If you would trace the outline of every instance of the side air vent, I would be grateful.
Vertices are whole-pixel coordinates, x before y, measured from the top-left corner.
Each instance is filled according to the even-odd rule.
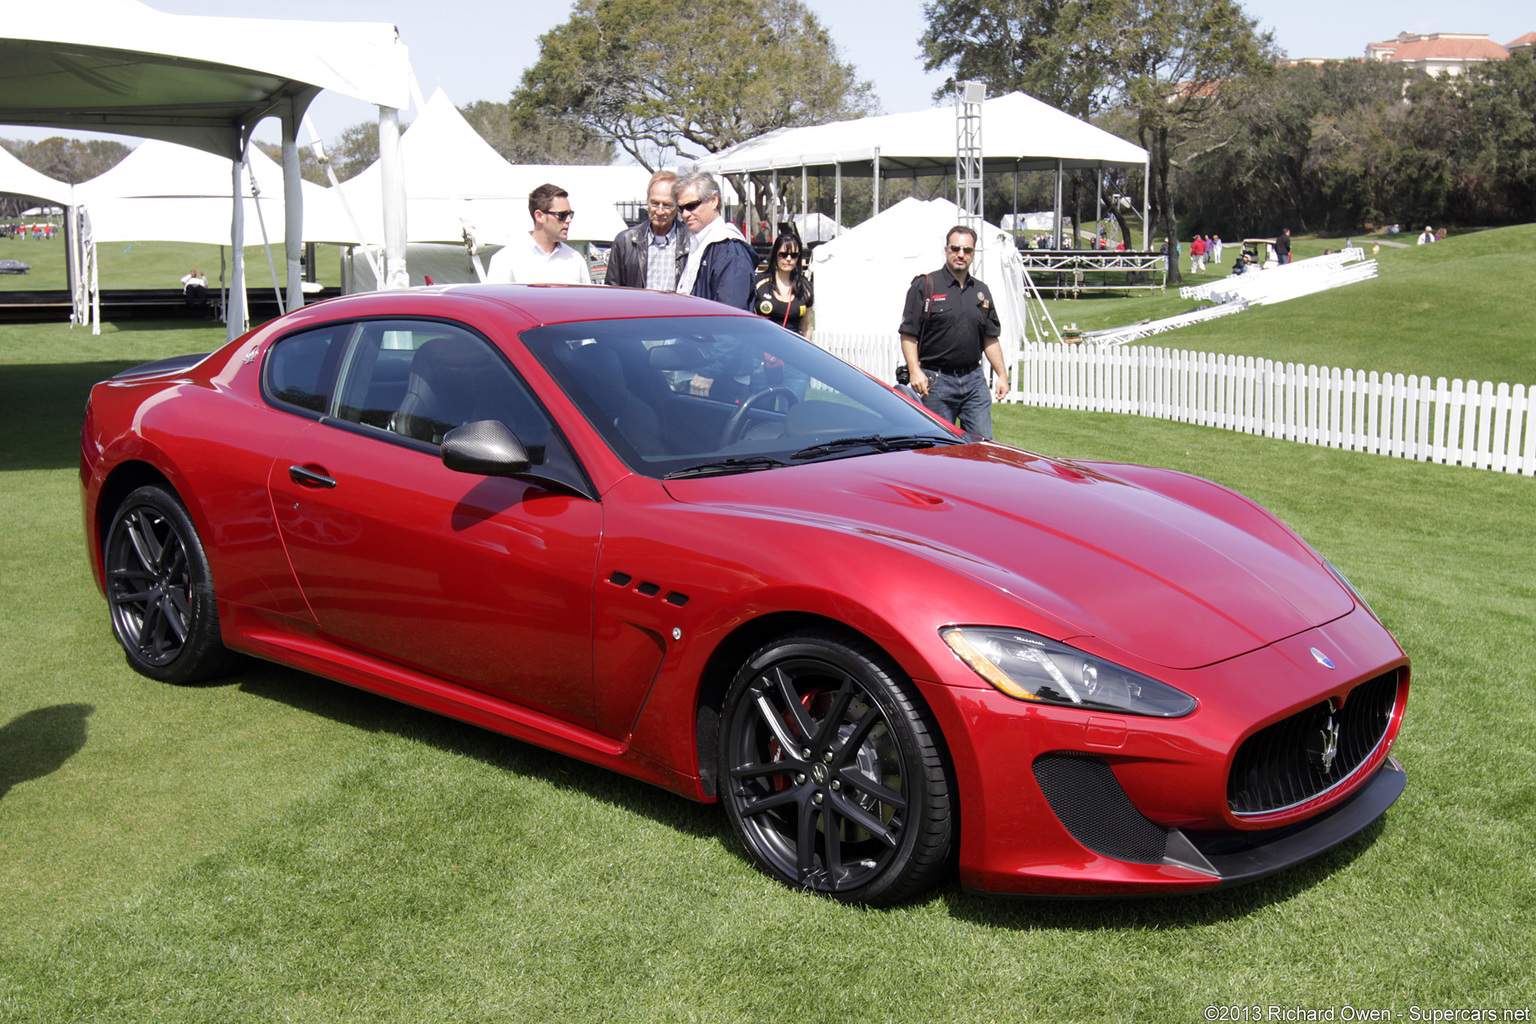
[[[1036,759],[1033,766],[1035,776],[1052,809],[1071,835],[1086,848],[1104,856],[1135,863],[1161,863],[1166,857],[1169,831],[1144,817],[1131,802],[1106,762],[1092,757],[1062,753],[1048,753]]]

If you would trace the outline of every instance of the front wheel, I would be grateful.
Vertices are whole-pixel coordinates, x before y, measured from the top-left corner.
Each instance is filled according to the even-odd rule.
[[[215,597],[208,560],[189,516],[177,497],[160,486],[144,486],[130,493],[115,513],[104,549],[106,591],[114,633],[125,652],[130,666],[146,676],[170,683],[193,683],[213,678],[228,671],[234,658],[221,642]]]
[[[830,630],[814,630],[782,637],[762,647],[737,674],[724,703],[719,770],[728,817],[752,860],[765,872],[793,886],[808,888],[850,903],[882,905],[906,899],[929,887],[946,865],[954,831],[949,776],[936,733],[922,714],[905,675],[877,648],[862,639]]]

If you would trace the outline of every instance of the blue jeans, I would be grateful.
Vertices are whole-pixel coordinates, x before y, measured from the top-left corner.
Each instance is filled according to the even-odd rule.
[[[961,428],[986,438],[992,437],[991,398],[984,372],[978,368],[969,373],[958,376],[947,373],[925,370],[929,385],[929,392],[922,400],[925,407],[951,422],[958,422]]]

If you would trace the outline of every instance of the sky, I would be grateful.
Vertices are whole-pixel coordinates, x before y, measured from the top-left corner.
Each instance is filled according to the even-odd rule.
[[[400,29],[424,96],[440,86],[458,106],[477,100],[505,101],[538,55],[538,36],[568,19],[572,5],[568,0],[370,0],[266,0],[258,6],[260,16],[274,19],[391,22]],[[1243,6],[1291,57],[1358,57],[1369,42],[1393,38],[1400,32],[1484,32],[1501,45],[1536,28],[1536,7],[1527,0],[1461,0],[1453,6],[1436,0],[1243,0]],[[925,26],[922,0],[804,0],[822,21],[843,55],[870,82],[885,113],[907,112],[928,106],[944,75],[924,72],[917,41]],[[311,107],[311,119],[322,137],[331,141],[352,123],[377,118],[374,109],[359,101],[323,93]],[[248,0],[146,0],[151,7],[170,13],[222,16],[253,16]],[[0,137],[42,138],[57,132],[0,126]],[[275,122],[268,122],[257,137],[276,141]]]

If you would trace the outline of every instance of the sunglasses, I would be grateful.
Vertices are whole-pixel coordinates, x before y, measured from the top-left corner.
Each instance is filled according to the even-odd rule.
[[[548,216],[553,217],[562,223],[570,221],[574,216],[574,210],[567,210],[563,211],[542,211]]]
[[[950,253],[958,254],[963,253],[967,255],[971,255],[975,252],[974,247],[951,245],[947,247]]]
[[[799,250],[786,250],[788,249],[779,251],[778,257],[779,259],[792,258],[790,259],[798,258],[800,254]]]
[[[678,208],[684,212],[691,213],[695,211],[708,200],[704,199],[698,199],[691,202],[678,204]]]

